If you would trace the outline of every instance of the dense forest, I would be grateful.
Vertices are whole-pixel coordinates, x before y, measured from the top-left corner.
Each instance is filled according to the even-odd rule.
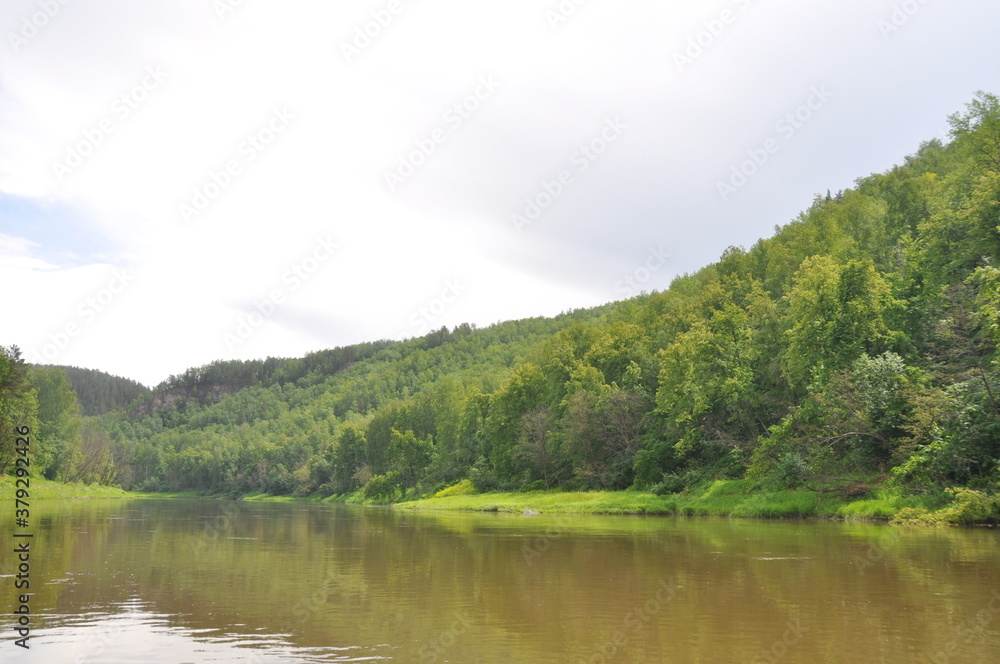
[[[644,488],[659,493],[679,492],[712,479],[753,478],[787,487],[839,484],[899,486],[910,492],[938,492],[947,487],[1000,488],[1000,141],[1000,99],[979,92],[965,110],[950,117],[951,139],[924,143],[898,167],[859,179],[853,189],[817,197],[809,209],[748,249],[731,246],[715,264],[675,279],[668,290],[562,316],[507,322],[480,329],[465,325],[404,341],[384,341],[318,352],[304,358],[214,363],[171,378],[152,390],[70,369],[26,365],[15,346],[0,353],[0,426],[30,423],[38,430],[37,468],[48,478],[120,484],[123,488],[328,496],[356,492],[381,501],[425,494],[467,478],[479,490]]]
[[[117,376],[113,376],[97,370],[66,366],[57,366],[53,368],[62,369],[70,385],[76,395],[81,414],[85,416],[100,415],[127,407],[136,400],[151,395],[151,389],[133,380]]]

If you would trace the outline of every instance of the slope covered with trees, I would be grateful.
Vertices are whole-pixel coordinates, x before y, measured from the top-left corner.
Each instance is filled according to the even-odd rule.
[[[93,416],[127,408],[137,400],[150,395],[151,390],[137,381],[122,377],[112,375],[102,371],[68,366],[58,366],[64,373],[77,398],[81,414],[85,416]]]
[[[128,488],[181,489],[327,496],[362,490],[367,497],[385,500],[429,492],[467,478],[480,490],[645,488],[661,493],[682,491],[710,480],[743,478],[788,487],[894,485],[910,492],[939,492],[948,486],[1000,489],[1000,268],[1000,100],[980,92],[964,111],[951,117],[952,141],[930,141],[892,170],[859,179],[853,189],[819,198],[795,220],[748,248],[732,247],[716,263],[674,280],[669,289],[590,310],[475,329],[465,326],[402,342],[383,342],[317,353],[302,359],[216,364],[170,378],[138,407],[83,420],[106,440],[115,481]],[[31,406],[7,399],[0,410],[2,416]]]

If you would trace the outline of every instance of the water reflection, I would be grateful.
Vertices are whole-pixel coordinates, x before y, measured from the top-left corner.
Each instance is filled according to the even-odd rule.
[[[874,525],[616,517],[567,517],[451,514],[293,504],[144,500],[48,502],[36,522],[31,653],[5,643],[4,661],[87,662],[319,662],[381,660],[408,662],[802,662],[923,662],[946,656],[949,663],[1000,661],[1000,554],[995,530],[918,529],[898,530]],[[4,569],[11,569],[10,553],[4,553]]]

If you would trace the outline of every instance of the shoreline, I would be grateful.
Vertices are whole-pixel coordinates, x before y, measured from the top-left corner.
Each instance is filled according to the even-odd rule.
[[[41,500],[131,499],[225,499],[252,502],[298,502],[320,504],[342,504],[418,511],[519,513],[531,515],[598,515],[719,517],[759,520],[801,520],[933,526],[995,526],[1000,519],[1000,495],[960,489],[945,493],[911,496],[885,488],[873,488],[866,496],[846,497],[836,491],[820,492],[802,489],[782,489],[766,488],[747,480],[718,480],[684,493],[659,495],[635,490],[589,492],[554,490],[526,492],[473,493],[470,482],[462,482],[428,497],[404,497],[397,502],[386,503],[363,499],[361,492],[331,497],[208,494],[191,491],[152,493],[129,492],[117,487],[77,484],[31,478],[31,498]],[[15,490],[15,477],[0,478],[0,489]]]
[[[800,520],[880,523],[909,526],[996,526],[1000,512],[1000,496],[963,489],[955,492],[910,497],[888,489],[873,489],[863,497],[845,497],[833,491],[824,494],[802,489],[768,490],[745,480],[720,480],[690,492],[658,496],[651,493],[634,491],[580,492],[552,491],[447,495],[448,489],[431,498],[395,503],[392,507],[399,509],[436,511],[497,512],[558,515],[569,514],[720,517],[760,520]]]

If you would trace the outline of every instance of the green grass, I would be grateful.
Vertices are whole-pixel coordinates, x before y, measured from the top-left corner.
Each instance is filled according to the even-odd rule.
[[[948,497],[944,493],[919,497],[910,495],[905,495],[898,491],[886,490],[875,490],[872,496],[861,500],[855,500],[845,504],[837,513],[846,520],[853,521],[890,520],[905,509],[935,509],[948,503]]]
[[[29,500],[66,499],[78,499],[137,498],[145,495],[125,491],[119,488],[100,485],[90,485],[75,483],[66,483],[36,478],[29,478]],[[0,495],[9,496],[14,496],[17,489],[24,486],[16,486],[16,478],[9,476],[0,476]]]
[[[475,489],[471,480],[466,479],[441,490],[434,494],[435,498],[454,496],[475,494]]]
[[[672,514],[676,512],[676,505],[673,499],[640,492],[581,492],[538,491],[523,493],[472,494],[437,496],[421,500],[397,504],[401,507],[411,509],[520,512],[529,509],[550,514],[572,513],[583,514]]]
[[[773,519],[784,518],[819,518],[852,521],[888,521],[905,509],[925,509],[942,507],[942,496],[914,497],[879,489],[862,499],[846,499],[834,492],[819,494],[815,491],[783,489],[763,486],[750,480],[718,480],[684,493],[659,496],[647,492],[629,491],[565,492],[556,490],[521,493],[472,494],[439,492],[434,497],[399,503],[396,507],[404,509],[511,512],[529,510],[550,514],[626,514],[720,516]]]
[[[641,514],[717,516],[733,516],[759,518],[813,517],[818,516],[833,517],[843,502],[826,495],[820,500],[815,493],[804,491],[764,491],[745,479],[713,482],[687,493],[659,496],[646,492],[631,491],[567,492],[556,491],[436,496],[431,498],[398,504],[403,508],[413,509],[517,512],[527,510],[553,514],[567,513],[590,514]]]

